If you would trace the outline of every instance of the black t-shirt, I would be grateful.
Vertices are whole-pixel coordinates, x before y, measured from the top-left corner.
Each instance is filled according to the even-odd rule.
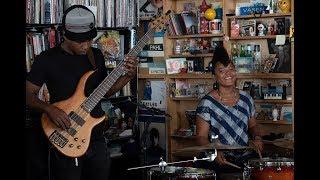
[[[48,50],[43,52],[35,58],[34,62],[30,71],[27,76],[27,80],[36,85],[41,87],[45,83],[47,87],[50,97],[50,103],[54,103],[70,98],[74,94],[80,79],[85,73],[94,69],[87,55],[72,55],[65,51],[59,46]],[[107,70],[105,66],[104,56],[100,50],[96,48],[92,48],[97,69],[95,73],[89,77],[86,83],[85,90],[86,97],[100,84],[107,74]],[[103,112],[99,103],[96,107],[91,114],[95,117],[103,116]],[[93,136],[96,133],[101,134],[103,129],[102,130],[103,123],[101,123],[95,127],[92,133]]]

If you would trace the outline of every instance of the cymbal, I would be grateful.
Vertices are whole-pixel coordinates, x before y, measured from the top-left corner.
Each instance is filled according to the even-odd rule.
[[[245,149],[252,148],[248,146],[234,146],[215,143],[210,143],[212,144],[209,144],[201,146],[193,146],[180,149],[175,151],[176,152],[181,152],[192,151],[196,151],[211,150],[215,149],[220,150],[230,150]]]

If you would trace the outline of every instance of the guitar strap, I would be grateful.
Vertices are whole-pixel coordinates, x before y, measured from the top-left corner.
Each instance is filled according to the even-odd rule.
[[[96,69],[97,68],[96,65],[93,53],[92,48],[90,47],[87,53],[89,59],[91,64],[92,64],[93,68]]]

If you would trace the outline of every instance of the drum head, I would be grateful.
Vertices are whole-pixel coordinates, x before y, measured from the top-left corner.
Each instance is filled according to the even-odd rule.
[[[177,171],[177,176],[181,178],[196,178],[213,177],[214,173],[214,171],[206,169],[198,168],[186,167],[184,167],[178,170]]]
[[[211,170],[198,168],[186,167],[167,166],[164,171],[160,171],[162,170],[158,167],[151,168],[149,172],[151,172],[152,176],[163,177],[175,177],[179,179],[184,178],[199,178],[214,177],[215,175],[214,171]]]
[[[149,170],[153,173],[160,174],[175,174],[178,170],[182,169],[182,167],[172,166],[166,166],[164,170],[165,171],[161,171],[160,167],[154,167]]]

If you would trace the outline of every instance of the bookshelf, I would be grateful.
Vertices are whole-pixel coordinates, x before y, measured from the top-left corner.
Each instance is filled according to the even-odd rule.
[[[176,35],[167,34],[164,38],[164,59],[171,58],[194,58],[203,61],[205,68],[213,57],[213,53],[186,54],[187,53],[175,54],[175,44],[177,40],[187,40],[201,38],[211,38],[217,40],[221,40],[223,44],[231,54],[232,43],[246,44],[255,43],[259,44],[261,47],[261,54],[264,55],[268,54],[268,40],[274,40],[278,37],[275,35],[239,37],[230,37],[230,23],[232,19],[247,20],[255,19],[260,20],[264,20],[272,18],[291,18],[291,26],[294,27],[294,4],[291,0],[291,13],[282,13],[251,15],[229,15],[236,10],[236,3],[243,2],[250,2],[247,0],[206,0],[207,3],[218,2],[222,4],[223,13],[222,18],[222,28],[221,33],[215,34],[210,33],[206,34]],[[199,101],[199,98],[193,97],[171,97],[167,89],[167,96],[166,100],[167,104],[167,113],[171,115],[172,119],[168,126],[168,150],[169,160],[174,161],[175,157],[174,153],[181,145],[181,139],[186,139],[186,137],[179,137],[173,134],[177,129],[184,128],[188,128],[188,122],[184,114],[185,110],[190,110],[195,109]],[[285,33],[285,37],[289,42],[291,46],[291,56],[290,63],[291,67],[290,72],[266,73],[237,73],[238,82],[243,81],[251,81],[274,82],[286,80],[291,81],[291,87],[292,99],[283,99],[279,100],[275,99],[256,99],[254,103],[258,106],[263,105],[291,106],[294,112],[294,41],[293,37]],[[173,75],[169,74],[161,75],[150,75],[143,73],[138,75],[140,80],[144,82],[149,79],[158,79],[165,80],[167,87],[178,80],[196,84],[206,83],[210,85],[213,81],[214,76],[210,73],[197,74],[193,73],[177,74]],[[264,134],[277,133],[293,133],[294,123],[290,123],[285,120],[280,120],[276,122],[258,120],[259,123]],[[169,0],[163,2],[163,11],[172,10],[178,13],[183,11],[184,3],[192,2],[194,1],[180,0]],[[200,5],[202,1],[195,1],[196,8]]]
[[[189,54],[181,54],[169,55],[170,58],[186,57],[213,57],[213,53],[206,53],[202,54],[193,54],[195,55]]]
[[[189,139],[189,137],[182,137],[175,135],[175,131],[182,128],[189,128],[189,123],[185,116],[185,111],[195,109],[200,99],[197,97],[171,97],[168,93],[167,98],[167,113],[172,116],[168,129],[168,150],[169,160],[174,161],[175,157],[176,158],[173,152],[180,148],[183,143],[183,139]],[[225,32],[224,24],[226,20],[225,16],[222,16],[221,31],[220,33],[213,33],[213,31],[209,31],[209,33],[205,33],[203,34],[199,33],[187,35],[172,35],[168,34],[164,39],[165,48],[165,59],[170,58],[185,58],[188,60],[194,59],[197,61],[202,61],[204,68],[207,67],[213,56],[213,52],[202,52],[194,54],[186,53],[176,54],[174,50],[175,46],[178,41],[189,41],[193,39],[197,41],[200,39],[209,39],[210,42],[214,41],[223,43]],[[210,71],[205,73],[194,73],[172,74],[165,76],[165,80],[167,85],[181,81],[191,85],[199,84],[204,84],[208,86],[208,87],[212,87],[213,81],[213,76]],[[168,10],[172,10],[177,13],[183,12],[185,3],[195,3],[195,7],[197,8],[201,5],[202,1],[189,1],[173,0],[169,0],[164,2],[164,13]],[[224,0],[206,0],[207,4],[215,3],[220,5],[224,12]]]
[[[256,36],[240,37],[230,37],[230,40],[258,40],[262,39],[260,40],[267,39],[276,39],[277,36],[275,35],[268,35],[264,36]],[[290,35],[285,35],[286,38],[290,37],[288,36]]]
[[[258,124],[259,123],[264,134],[277,133],[294,133],[294,113],[294,44],[294,38],[291,33],[286,30],[284,33],[280,33],[280,35],[284,35],[286,42],[290,47],[290,52],[285,56],[290,56],[290,62],[288,63],[290,66],[289,72],[265,73],[238,73],[238,82],[248,81],[264,83],[275,83],[287,80],[291,82],[291,86],[289,87],[291,92],[291,98],[282,100],[272,99],[256,99],[255,102],[256,107],[261,107],[266,105],[286,107],[292,107],[292,123],[285,120],[280,120],[275,122],[269,121],[257,120]],[[260,45],[261,57],[264,57],[270,53],[270,42],[276,40],[277,36],[278,35],[274,34],[270,35],[267,31],[264,36],[231,36],[232,25],[232,21],[239,22],[251,21],[254,20],[257,24],[260,23],[264,24],[266,28],[269,28],[270,22],[276,22],[277,19],[283,19],[285,20],[290,19],[290,28],[294,28],[294,3],[295,2],[291,1],[291,13],[283,13],[279,8],[275,13],[271,14],[238,15],[230,15],[226,16],[227,20],[225,26],[226,34],[229,38],[229,41],[225,43],[225,46],[228,47],[228,51],[232,54],[232,49],[234,44],[238,44],[242,45],[249,44],[256,44]],[[236,7],[238,3],[247,2],[249,1],[234,0],[236,1],[226,0],[225,3],[225,10],[228,12],[235,12]],[[239,28],[241,32],[241,24],[239,24]],[[288,29],[287,25],[284,26]]]
[[[271,14],[263,14],[249,15],[233,16],[229,16],[226,18],[231,19],[249,19],[256,18],[254,19],[263,18],[268,18],[281,17],[290,16],[293,14],[289,13],[275,13]]]
[[[293,74],[291,73],[238,73],[237,76],[238,79],[291,79],[293,78]]]
[[[167,36],[168,39],[178,39],[193,38],[203,38],[218,37],[223,37],[223,34],[194,34],[192,35],[188,35],[172,36]]]

